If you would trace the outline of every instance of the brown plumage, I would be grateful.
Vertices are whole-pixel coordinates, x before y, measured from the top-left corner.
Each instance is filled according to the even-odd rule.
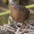
[[[28,19],[29,15],[29,10],[23,6],[17,6],[18,12],[15,7],[12,7],[11,9],[11,13],[13,20],[15,20],[17,22],[22,22]]]
[[[26,21],[29,17],[29,15],[30,11],[26,8],[23,6],[19,5],[18,7],[18,5],[14,6],[16,5],[12,2],[14,4],[11,4],[11,14],[14,21],[21,23],[24,23],[21,25],[24,26],[22,25],[26,23],[23,22]],[[20,29],[21,30],[22,27]]]

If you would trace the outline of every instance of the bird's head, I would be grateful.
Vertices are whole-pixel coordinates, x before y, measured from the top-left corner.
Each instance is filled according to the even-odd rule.
[[[17,4],[16,0],[12,0],[11,5],[11,7],[15,7],[18,12],[17,6]]]
[[[12,0],[11,3],[11,7],[13,7],[17,5],[17,4],[16,0]]]

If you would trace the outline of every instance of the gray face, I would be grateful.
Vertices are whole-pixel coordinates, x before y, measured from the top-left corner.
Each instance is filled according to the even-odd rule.
[[[11,7],[13,7],[18,4],[17,3],[16,1],[12,1],[11,3]]]
[[[12,1],[11,3],[11,7],[14,7],[15,5]]]
[[[16,1],[12,1],[11,3],[11,7],[14,7],[14,5],[17,10],[18,12],[17,6],[17,2]]]

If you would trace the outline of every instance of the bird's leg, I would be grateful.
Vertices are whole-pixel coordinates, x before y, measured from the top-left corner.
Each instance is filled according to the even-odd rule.
[[[19,28],[19,32],[22,28],[24,24],[25,25],[27,26],[25,22],[24,21],[20,29]]]
[[[28,25],[24,22],[22,22],[25,24],[26,27]]]
[[[23,21],[21,28],[20,27],[19,32],[22,28],[24,24],[24,23]]]

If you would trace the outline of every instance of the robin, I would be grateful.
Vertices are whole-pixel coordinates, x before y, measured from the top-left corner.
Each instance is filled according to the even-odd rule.
[[[19,31],[21,30],[24,24],[27,25],[23,22],[26,21],[29,17],[30,11],[28,9],[21,5],[17,5],[17,2],[13,1],[11,3],[11,13],[13,20],[17,22],[17,23],[20,22],[18,23],[23,23]]]

